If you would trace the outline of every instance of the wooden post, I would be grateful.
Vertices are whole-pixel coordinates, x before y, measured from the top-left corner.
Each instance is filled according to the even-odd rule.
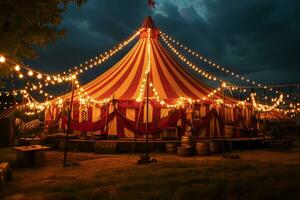
[[[67,158],[67,146],[68,138],[70,133],[71,117],[72,109],[73,105],[74,91],[75,90],[74,83],[75,79],[72,79],[72,83],[71,81],[72,87],[71,85],[72,91],[71,95],[70,106],[68,116],[67,132],[65,140],[64,154],[63,163],[63,167],[65,167],[68,165],[66,164]]]
[[[148,125],[149,121],[148,123],[149,106],[149,73],[147,73],[146,82],[146,134],[145,149],[145,155],[147,159],[148,157]]]
[[[223,158],[225,155],[225,120],[226,122],[225,118],[226,114],[225,116],[226,109],[225,104],[225,87],[227,86],[223,85],[222,84],[223,88],[223,144],[222,148],[223,154]]]

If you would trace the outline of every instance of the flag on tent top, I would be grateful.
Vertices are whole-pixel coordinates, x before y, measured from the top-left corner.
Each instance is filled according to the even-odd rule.
[[[155,1],[153,0],[148,0],[148,6],[154,8],[155,8]]]

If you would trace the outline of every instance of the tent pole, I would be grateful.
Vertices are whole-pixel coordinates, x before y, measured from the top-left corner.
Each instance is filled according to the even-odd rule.
[[[149,108],[149,73],[147,73],[146,82],[146,136],[145,151],[145,155],[147,159],[148,157],[148,124],[149,122],[148,123],[149,118],[148,120]]]
[[[140,124],[140,121],[141,109],[144,108],[143,105],[143,99],[141,103],[140,103],[138,115],[136,122],[137,120],[136,126],[136,130],[137,130]],[[134,139],[136,142],[137,139],[137,135],[136,137],[137,133],[135,131],[134,135]]]
[[[140,160],[138,160],[138,164],[144,164],[153,162],[157,162],[157,160],[155,159],[151,159],[150,161],[150,158],[148,154],[148,136],[149,132],[148,128],[149,124],[149,87],[149,77],[151,62],[150,64],[151,57],[150,59],[151,47],[150,42],[151,44],[150,36],[151,32],[151,28],[148,28],[148,39],[147,43],[148,47],[148,68],[146,72],[146,128],[145,132],[146,136],[145,145],[145,154],[141,156]]]
[[[105,109],[106,109],[105,125],[104,130],[104,134],[107,134],[108,137],[108,121],[109,107],[111,105],[108,104]]]
[[[136,162],[139,164],[146,164],[154,162],[158,162],[157,161],[156,159],[150,159],[148,147],[148,141],[149,137],[148,136],[149,132],[148,128],[149,122],[148,113],[149,115],[149,73],[147,73],[146,78],[146,128],[145,132],[146,136],[145,143],[145,154],[141,156],[139,160]]]
[[[67,158],[67,143],[70,132],[71,118],[72,109],[73,105],[74,91],[75,90],[74,83],[74,79],[72,79],[71,85],[72,91],[71,95],[70,106],[68,116],[67,133],[66,135],[65,142],[64,154],[63,163],[63,167],[65,167],[68,165],[66,164]]]
[[[222,144],[223,158],[225,155],[225,129],[226,131],[225,121],[226,113],[225,115],[226,110],[225,103],[225,89],[227,88],[223,87],[223,146]]]

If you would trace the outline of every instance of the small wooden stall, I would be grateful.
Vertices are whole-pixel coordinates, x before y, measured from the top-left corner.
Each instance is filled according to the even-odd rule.
[[[30,146],[25,146],[13,147],[14,150],[16,150],[17,163],[21,166],[28,167],[39,167],[43,165],[44,165],[45,157],[45,150],[49,149],[50,147],[38,145],[34,145]]]

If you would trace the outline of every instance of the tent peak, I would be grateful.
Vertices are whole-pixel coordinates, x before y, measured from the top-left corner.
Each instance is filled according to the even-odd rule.
[[[151,16],[146,16],[141,27],[140,39],[141,38],[147,38],[149,37],[153,39],[157,39],[159,35],[159,31],[154,22]]]
[[[151,16],[146,16],[141,27],[142,28],[146,28],[157,29],[157,28]]]

